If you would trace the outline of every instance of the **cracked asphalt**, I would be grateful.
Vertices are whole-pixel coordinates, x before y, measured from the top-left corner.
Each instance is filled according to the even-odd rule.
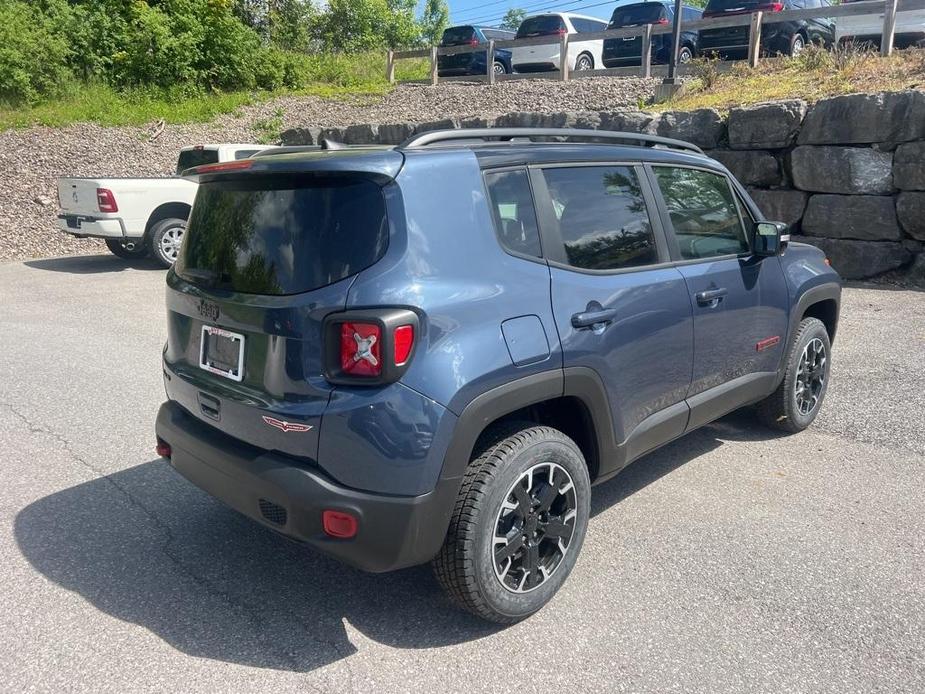
[[[595,490],[592,523],[579,563],[560,594],[540,615],[503,630],[455,611],[445,600],[425,567],[379,576],[360,573],[287,542],[220,505],[178,476],[153,453],[153,419],[163,396],[159,360],[164,338],[163,271],[102,255],[0,264],[0,691],[18,691],[274,691],[630,691],[925,692],[925,307],[925,293],[869,288],[846,289],[828,399],[814,428],[797,436],[775,437],[746,413],[734,414],[654,453]]]

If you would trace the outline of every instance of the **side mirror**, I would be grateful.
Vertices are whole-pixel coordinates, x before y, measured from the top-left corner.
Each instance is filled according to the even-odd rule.
[[[754,244],[753,252],[757,256],[766,257],[779,255],[784,249],[789,240],[788,227],[785,223],[779,222],[771,222],[763,221],[757,223],[755,227]]]

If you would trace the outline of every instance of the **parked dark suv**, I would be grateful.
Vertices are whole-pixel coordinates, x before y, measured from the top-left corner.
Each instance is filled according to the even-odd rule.
[[[798,55],[808,43],[816,43],[830,48],[835,42],[835,21],[831,18],[813,18],[800,20],[779,22],[765,22],[762,26],[760,42],[761,53],[765,55]],[[703,13],[704,19],[751,13],[761,11],[767,14],[792,10],[829,7],[829,0],[784,0],[780,2],[766,2],[762,0],[709,0]],[[717,54],[724,59],[738,59],[747,57],[750,27],[746,24],[739,26],[699,30],[699,48],[703,54]]]
[[[475,46],[487,44],[489,40],[513,40],[516,32],[487,27],[464,25],[448,28],[444,31],[439,45],[443,47],[462,46]],[[439,76],[486,75],[486,53],[481,51],[437,56]],[[508,74],[512,72],[510,49],[496,48],[492,67],[496,74]]]
[[[509,624],[535,612],[557,592],[576,562],[588,525],[591,486],[611,478],[634,459],[739,407],[756,404],[763,421],[781,430],[798,432],[814,421],[826,392],[840,301],[840,279],[816,247],[788,241],[783,224],[768,222],[729,171],[691,144],[652,136],[594,131],[517,128],[428,132],[393,148],[283,149],[247,160],[202,166],[186,173],[200,184],[179,259],[167,277],[168,340],[162,357],[167,400],[157,416],[158,452],[193,483],[259,523],[364,570],[380,572],[432,561],[437,578],[457,604],[487,619]]]
[[[617,6],[613,13],[607,29],[614,29],[634,27],[646,24],[671,25],[674,21],[674,4],[667,2],[643,2]],[[641,36],[623,38],[605,39],[603,46],[603,63],[607,68],[641,64]],[[702,13],[698,8],[682,6],[681,45],[678,55],[678,62],[687,63],[697,55],[698,32],[684,30],[685,23],[700,20]],[[653,63],[669,63],[673,43],[671,33],[653,35],[651,42],[651,58]]]

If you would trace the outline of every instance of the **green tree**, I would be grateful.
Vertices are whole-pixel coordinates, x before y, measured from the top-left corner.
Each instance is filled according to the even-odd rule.
[[[416,0],[330,0],[325,11],[318,17],[317,24],[323,47],[328,50],[342,52],[364,51],[389,46],[397,47],[418,44],[420,40],[420,28],[414,16]]]
[[[500,28],[516,31],[524,19],[527,15],[526,10],[517,8],[509,8],[500,23]]]
[[[449,9],[445,0],[426,0],[420,22],[422,38],[429,45],[436,45],[440,40],[444,31],[449,24]]]

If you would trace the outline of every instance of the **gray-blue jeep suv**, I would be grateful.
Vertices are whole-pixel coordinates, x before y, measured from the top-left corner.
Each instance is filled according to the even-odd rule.
[[[167,277],[168,338],[162,360],[167,399],[157,417],[158,452],[193,483],[259,523],[364,570],[381,572],[432,561],[437,579],[457,604],[484,618],[510,624],[540,609],[561,588],[576,560],[588,526],[591,488],[652,450],[738,408],[753,404],[762,420],[784,431],[798,432],[814,421],[826,392],[840,301],[840,279],[817,248],[789,241],[784,225],[766,221],[745,190],[723,166],[685,142],[628,133],[539,129],[484,129],[420,133],[399,146],[278,150],[246,160],[198,167],[187,173],[201,182],[178,261]]]

